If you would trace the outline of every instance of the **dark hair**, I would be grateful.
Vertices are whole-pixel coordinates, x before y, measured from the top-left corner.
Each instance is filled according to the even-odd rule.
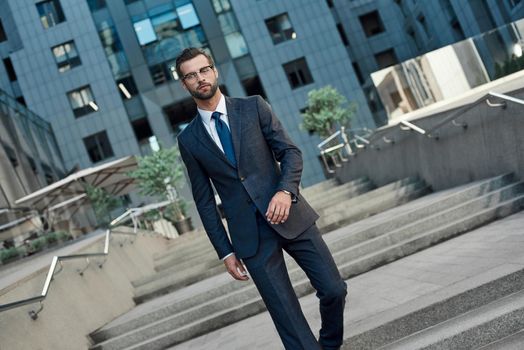
[[[180,54],[176,59],[176,70],[179,77],[181,80],[183,77],[180,68],[181,64],[196,57],[200,55],[202,55],[206,57],[210,65],[214,65],[213,59],[212,58],[207,52],[202,49],[198,48],[191,47],[183,50]]]

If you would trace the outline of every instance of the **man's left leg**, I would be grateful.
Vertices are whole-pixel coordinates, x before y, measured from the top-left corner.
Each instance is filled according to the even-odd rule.
[[[310,280],[313,286],[317,291],[317,296],[320,300],[320,311],[322,323],[321,329],[319,335],[319,341],[324,350],[339,349],[343,341],[343,315],[347,290],[346,284],[342,279],[334,261],[331,253],[325,243],[316,225],[312,225],[310,228],[294,240],[288,240],[283,244],[284,248],[296,261],[305,272]]]

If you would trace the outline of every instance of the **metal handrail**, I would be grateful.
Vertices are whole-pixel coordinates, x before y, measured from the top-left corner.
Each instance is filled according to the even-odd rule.
[[[137,226],[134,225],[133,233],[123,231],[119,231],[112,229],[116,225],[132,218],[130,209],[125,212],[125,213],[111,221],[109,227],[106,231],[105,237],[104,248],[103,252],[93,253],[88,253],[59,256],[53,256],[53,258],[46,277],[42,291],[40,295],[4,304],[0,304],[0,312],[6,311],[11,309],[38,302],[40,302],[40,306],[38,310],[32,310],[28,312],[29,316],[34,320],[38,319],[38,315],[43,309],[43,301],[46,297],[48,293],[50,285],[53,280],[53,276],[60,272],[61,268],[55,273],[58,264],[63,261],[86,258],[87,263],[86,268],[77,271],[82,276],[84,272],[90,263],[89,257],[106,257],[109,253],[109,242],[111,234],[114,233],[137,236]],[[106,260],[105,258],[104,261],[98,264],[99,268],[102,268]]]
[[[403,130],[412,130],[417,132],[423,135],[427,132],[423,129],[419,127],[414,124],[407,121],[401,121],[400,124],[401,124],[400,128]]]
[[[494,104],[489,101],[490,96],[502,99],[506,101],[512,102],[524,105],[524,100],[520,99],[507,95],[491,91],[489,92],[473,102],[461,108],[449,116],[445,118],[439,123],[433,127],[426,133],[429,138],[438,138],[439,134],[435,132],[451,121],[454,126],[458,126],[460,127],[467,128],[467,123],[463,122],[461,123],[456,120],[467,111],[477,105],[480,101],[486,100],[486,103],[491,107],[500,107],[505,108],[507,104]]]
[[[467,122],[457,120],[463,116],[465,112],[474,107],[480,102],[484,101],[491,107],[497,107],[506,108],[506,101],[524,105],[524,100],[500,93],[491,91],[474,101],[458,109],[429,129],[425,130],[410,122],[404,121],[399,122],[398,126],[403,130],[413,130],[429,138],[438,139],[439,135],[438,130],[444,126],[451,122],[452,126],[461,127],[465,129],[469,128]],[[378,134],[382,134],[380,138],[384,143],[395,144],[395,139],[386,137],[394,128],[385,129],[385,133],[377,133],[370,138],[368,143],[372,147],[375,140],[373,140],[374,136]],[[489,100],[489,97],[502,98],[504,103],[494,103]],[[376,150],[380,148],[375,145]]]

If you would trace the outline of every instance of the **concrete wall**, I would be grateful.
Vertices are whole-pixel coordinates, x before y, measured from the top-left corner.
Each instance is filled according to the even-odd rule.
[[[0,349],[34,350],[61,349],[67,350],[76,349],[87,349],[90,345],[87,335],[133,307],[133,290],[130,282],[153,273],[153,254],[164,250],[169,241],[159,236],[139,235],[134,243],[130,245],[129,240],[120,247],[126,236],[122,235],[114,235],[110,247],[110,252],[105,263],[101,269],[96,265],[104,258],[95,258],[81,277],[77,271],[85,267],[85,259],[63,261],[63,270],[56,275],[44,303],[44,308],[35,322],[28,316],[28,312],[39,308],[39,303],[17,308],[0,313]],[[35,273],[0,291],[0,305],[40,294],[43,286],[48,267]],[[103,250],[104,238],[101,239],[77,252],[98,252]]]
[[[342,183],[366,175],[379,186],[404,177],[418,175],[432,186],[435,191],[504,173],[513,172],[520,178],[524,178],[524,105],[507,102],[507,109],[489,107],[483,100],[462,113],[458,121],[468,123],[467,129],[455,126],[450,122],[440,129],[440,136],[438,141],[412,131],[402,131],[397,125],[379,131],[372,138],[374,147],[361,150],[338,170],[336,175]],[[427,130],[434,126],[455,111],[449,111],[412,121],[416,125]],[[524,100],[524,88],[508,94]],[[388,144],[383,141],[382,136],[395,140],[395,144]],[[498,102],[496,98],[491,98],[491,102]]]

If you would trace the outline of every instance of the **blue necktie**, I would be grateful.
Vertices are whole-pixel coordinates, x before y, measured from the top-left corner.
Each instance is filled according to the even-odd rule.
[[[221,120],[220,115],[221,117],[221,112],[213,112],[211,118],[215,120],[215,126],[224,151],[226,157],[235,167],[237,166],[231,133],[228,127],[225,122]]]

